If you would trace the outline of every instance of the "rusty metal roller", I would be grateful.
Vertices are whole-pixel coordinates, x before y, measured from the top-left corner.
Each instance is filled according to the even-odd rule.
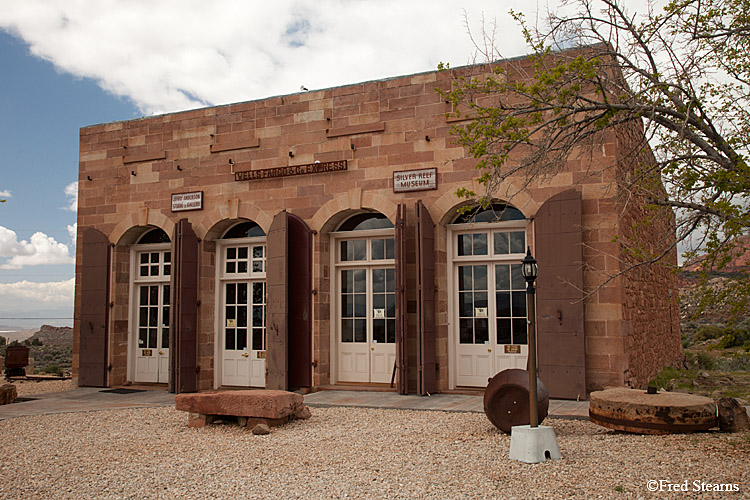
[[[520,369],[508,369],[498,373],[490,379],[484,394],[484,411],[491,422],[498,428],[506,433],[510,433],[513,426],[530,424],[529,407],[529,371]],[[539,378],[537,379],[538,423],[542,422],[547,415],[549,404],[549,397],[546,388]]]

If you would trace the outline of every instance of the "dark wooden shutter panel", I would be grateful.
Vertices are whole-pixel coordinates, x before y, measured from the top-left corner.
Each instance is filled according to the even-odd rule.
[[[171,331],[173,341],[170,349],[172,372],[170,376],[170,385],[172,390],[177,393],[196,392],[198,387],[197,342],[198,265],[199,243],[190,223],[187,219],[181,219],[176,226],[174,244],[174,260],[175,264],[172,282],[173,292],[173,321]]]
[[[287,339],[288,301],[288,217],[286,212],[280,212],[274,218],[267,237],[267,267],[266,278],[267,300],[266,361],[266,389],[288,390],[288,360]]]
[[[418,335],[419,342],[418,357],[418,394],[423,395],[435,392],[437,388],[436,383],[435,296],[434,273],[435,269],[434,256],[434,225],[429,213],[420,199],[416,204],[417,222],[418,257],[418,305],[419,311],[418,318],[419,322]]]
[[[289,313],[288,322],[288,384],[291,389],[312,386],[312,324],[311,319],[312,297],[312,233],[304,221],[293,214],[288,214],[288,220],[288,277],[289,281],[288,292]]]
[[[398,204],[395,225],[395,270],[396,288],[395,292],[396,308],[396,354],[398,389],[399,394],[408,394],[408,370],[407,323],[406,290],[405,286],[406,278],[406,233],[405,229],[406,209],[405,203]]]
[[[568,190],[549,199],[540,208],[535,218],[536,257],[539,268],[536,293],[537,305],[537,329],[538,375],[546,386],[550,397],[568,399],[585,398],[585,363],[584,308],[582,300],[583,279],[582,224],[582,206],[581,193],[575,190]]]
[[[80,243],[82,249],[81,272],[81,305],[79,313],[80,322],[79,341],[79,371],[78,386],[106,387],[107,374],[107,351],[109,310],[108,303],[110,282],[109,273],[111,254],[111,248],[108,238],[98,230],[91,228],[85,228],[82,233]]]

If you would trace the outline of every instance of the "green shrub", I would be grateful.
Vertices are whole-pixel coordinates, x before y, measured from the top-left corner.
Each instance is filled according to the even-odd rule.
[[[670,381],[674,379],[679,378],[681,373],[679,369],[671,366],[665,366],[653,379],[649,380],[648,385],[657,387],[658,388],[667,388]]]
[[[714,356],[705,351],[701,351],[696,354],[694,360],[696,365],[698,369],[713,370],[716,364],[716,360]]]
[[[750,331],[743,329],[730,327],[725,329],[725,334],[721,337],[720,341],[716,344],[715,348],[721,348],[725,349],[729,348],[742,346],[750,342]]]
[[[737,355],[735,356],[729,356],[721,358],[716,361],[716,369],[729,372],[736,371],[750,371],[750,355]]]
[[[682,347],[683,349],[687,349],[692,343],[692,339],[687,335],[683,334],[681,337],[681,341]]]
[[[723,336],[725,332],[725,328],[719,326],[713,325],[706,325],[699,328],[696,332],[694,338],[695,341],[703,341],[711,339],[717,339]]]
[[[40,372],[46,373],[47,374],[61,376],[62,374],[62,370],[60,366],[58,365],[49,365],[40,369]]]

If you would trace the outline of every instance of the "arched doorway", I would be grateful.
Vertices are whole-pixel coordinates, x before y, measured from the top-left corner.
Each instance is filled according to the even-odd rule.
[[[495,204],[485,209],[473,210],[457,217],[448,227],[449,280],[450,290],[449,305],[455,386],[485,387],[489,378],[498,372],[510,368],[525,368],[528,354],[525,282],[521,273],[521,261],[526,253],[528,221],[518,209],[501,204]]]
[[[171,239],[161,228],[152,228],[146,230],[131,248],[131,278],[130,282],[132,311],[131,321],[133,336],[133,382],[169,383],[169,352],[171,292],[170,284],[172,268]]]
[[[223,386],[265,387],[266,379],[266,234],[256,222],[244,221],[231,226],[217,242],[217,305],[219,359],[217,363],[220,369],[219,384]]]
[[[334,289],[335,305],[332,309],[334,313],[334,337],[336,341],[337,382],[389,383],[392,377],[396,355],[395,261],[394,226],[384,215],[376,212],[356,214],[348,218],[332,234],[332,256],[335,270]]]

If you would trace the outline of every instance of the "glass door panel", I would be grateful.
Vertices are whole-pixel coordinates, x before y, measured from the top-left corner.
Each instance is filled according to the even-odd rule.
[[[138,286],[137,291],[137,330],[136,365],[135,381],[142,382],[167,383],[169,375],[169,329],[170,307],[170,286],[166,284],[147,284]]]
[[[370,382],[387,383],[391,381],[395,359],[395,329],[396,325],[395,304],[395,268],[382,268],[378,269],[371,269],[372,291],[371,337],[370,360]]]

